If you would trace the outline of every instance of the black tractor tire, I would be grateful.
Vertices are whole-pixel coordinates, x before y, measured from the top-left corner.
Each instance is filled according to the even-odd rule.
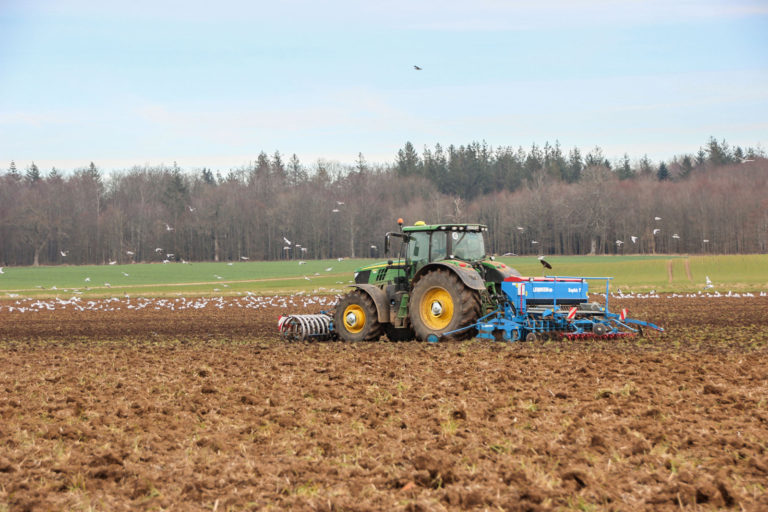
[[[382,327],[378,320],[378,315],[373,299],[367,294],[359,290],[354,290],[341,298],[336,306],[333,317],[335,330],[339,338],[344,341],[369,341],[378,340],[382,334]]]
[[[434,334],[440,336],[441,340],[460,339],[467,339],[473,337],[476,333],[474,328],[444,337],[440,335],[468,326],[476,322],[481,312],[481,302],[479,292],[468,287],[460,280],[458,276],[449,270],[438,269],[425,274],[414,286],[410,301],[409,312],[411,324],[419,340],[426,340],[429,335]]]
[[[389,341],[394,342],[398,342],[415,340],[416,338],[415,332],[410,328],[396,328],[391,325],[393,324],[385,324],[384,331]]]

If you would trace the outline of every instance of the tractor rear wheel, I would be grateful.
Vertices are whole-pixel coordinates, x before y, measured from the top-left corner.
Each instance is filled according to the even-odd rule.
[[[431,334],[439,335],[474,324],[480,316],[481,306],[480,296],[478,292],[466,286],[453,272],[446,270],[435,270],[424,275],[414,286],[410,301],[409,312],[411,323],[418,339],[425,340]],[[451,335],[443,339],[464,339],[472,337],[475,333],[473,328],[462,332]]]
[[[340,339],[344,341],[363,341],[378,340],[382,333],[382,327],[378,320],[378,314],[374,303],[370,296],[356,289],[341,298],[334,311],[334,325]]]

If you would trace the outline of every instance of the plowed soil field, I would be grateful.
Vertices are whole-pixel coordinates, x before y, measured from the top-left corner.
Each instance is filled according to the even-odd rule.
[[[83,302],[0,301],[0,510],[629,510],[768,510],[768,297],[706,299],[663,297],[614,301],[613,306],[630,308],[631,316],[664,325],[668,332],[631,340],[518,343],[510,344],[474,341],[442,343],[286,343],[274,335],[280,313],[317,312],[323,299],[116,300]]]

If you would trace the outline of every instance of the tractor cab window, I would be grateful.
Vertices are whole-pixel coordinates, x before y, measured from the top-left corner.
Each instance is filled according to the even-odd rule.
[[[408,243],[408,251],[407,256],[409,261],[418,266],[426,263],[429,257],[429,232],[414,232],[409,233],[410,239]]]
[[[483,236],[481,232],[474,231],[458,232],[451,232],[452,244],[452,254],[458,258],[469,261],[475,261],[485,258],[485,252]]]
[[[437,261],[445,259],[447,256],[447,233],[444,231],[436,231],[432,233],[431,252],[431,257],[430,261]]]

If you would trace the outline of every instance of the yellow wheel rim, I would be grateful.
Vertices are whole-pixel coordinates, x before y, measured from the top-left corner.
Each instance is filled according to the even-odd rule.
[[[362,307],[356,304],[350,304],[344,311],[343,322],[347,331],[351,333],[358,333],[363,330],[366,322],[366,315]]]
[[[454,314],[454,303],[449,292],[442,288],[436,288],[429,289],[423,296],[420,306],[420,315],[426,327],[434,331],[438,331],[446,328],[450,323]]]

